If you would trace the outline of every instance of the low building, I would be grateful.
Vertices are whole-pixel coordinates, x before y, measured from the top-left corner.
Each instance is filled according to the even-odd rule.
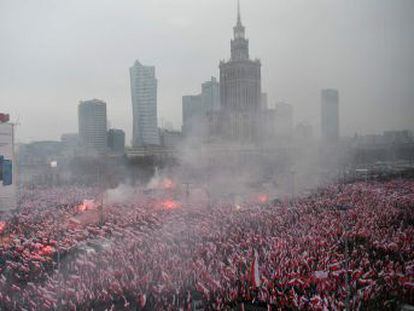
[[[64,151],[62,142],[58,141],[38,141],[19,145],[17,153],[17,156],[19,168],[18,172],[19,174],[19,184],[26,186],[39,185],[55,185],[60,183],[63,177],[61,173],[64,157]]]
[[[395,143],[393,144],[400,143],[411,143],[414,141],[413,134],[411,131],[407,130],[401,130],[399,131],[384,131],[383,136],[384,142],[387,143]]]
[[[160,130],[160,134],[161,146],[162,146],[166,148],[177,148],[180,143],[181,143],[182,139],[182,133],[178,131],[175,131],[162,129]]]
[[[61,135],[61,140],[63,153],[68,157],[72,157],[75,156],[80,153],[80,143],[79,134],[75,133],[67,133]]]
[[[0,219],[2,215],[16,208],[17,206],[16,196],[17,192],[16,181],[16,165],[14,149],[14,129],[13,124],[8,122],[9,120],[9,116],[1,113],[0,122]]]

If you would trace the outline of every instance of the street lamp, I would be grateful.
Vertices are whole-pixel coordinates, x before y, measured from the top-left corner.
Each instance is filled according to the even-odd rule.
[[[291,193],[292,201],[294,200],[295,194],[295,172],[296,174],[295,170],[291,170],[290,172],[291,178]]]

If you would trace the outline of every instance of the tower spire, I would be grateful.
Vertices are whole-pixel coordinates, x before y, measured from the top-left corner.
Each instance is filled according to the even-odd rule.
[[[240,4],[240,0],[237,0],[237,24],[233,27],[235,36],[235,38],[244,38],[245,29],[243,25],[242,24],[241,19]]]
[[[241,20],[240,5],[240,0],[237,0],[237,24],[240,25],[241,25]]]
[[[230,57],[234,60],[235,59],[247,59],[249,58],[248,47],[248,41],[245,37],[245,28],[242,24],[241,20],[240,5],[240,0],[237,0],[237,23],[233,28],[234,34],[234,38],[231,43],[232,57]]]

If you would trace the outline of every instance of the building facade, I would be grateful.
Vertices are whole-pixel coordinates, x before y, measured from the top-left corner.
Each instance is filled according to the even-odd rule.
[[[275,131],[274,133],[276,137],[281,140],[289,140],[292,138],[293,130],[293,108],[290,104],[283,102],[278,102],[275,106]]]
[[[202,134],[204,126],[204,122],[206,114],[206,108],[203,103],[203,98],[201,94],[197,95],[187,95],[182,97],[183,129],[182,127],[183,134],[187,137],[191,136],[198,137]]]
[[[220,87],[218,81],[214,76],[208,81],[201,84],[201,93],[197,95],[189,95],[183,96],[182,101],[183,123],[183,128],[182,128],[184,136],[191,137],[206,138],[209,133],[208,127],[209,127],[208,121],[209,115],[220,111]]]
[[[263,110],[267,110],[268,108],[268,94],[266,93],[262,93],[261,96],[261,109]]]
[[[137,60],[130,69],[131,96],[133,112],[133,134],[132,143],[133,147],[151,145],[159,145],[160,143],[157,118],[157,80],[155,76],[155,66],[144,66]]]
[[[249,56],[249,42],[245,37],[245,27],[241,24],[240,7],[238,4],[237,24],[233,29],[234,33],[234,37],[231,41],[231,57],[229,61],[222,61],[219,66],[220,72],[220,98],[221,104],[220,123],[220,135],[223,139],[234,142],[243,142],[250,143],[257,140],[260,132],[259,127],[262,102],[261,98],[262,94],[261,89],[261,64],[259,60],[251,60]]]
[[[289,104],[281,102],[275,104],[274,108],[270,109],[263,109],[261,119],[261,136],[260,141],[267,143],[284,143],[288,142],[292,139],[293,133],[293,107]]]
[[[161,146],[165,148],[178,148],[180,144],[182,141],[182,133],[178,131],[163,129],[161,131],[160,129],[160,134]]]
[[[119,129],[109,129],[108,134],[108,146],[111,152],[122,154],[125,152],[125,133],[123,130]]]
[[[313,138],[313,129],[312,125],[308,123],[303,121],[303,122],[298,123],[295,128],[295,130],[294,137],[296,141],[300,143],[307,142],[311,141]]]
[[[73,156],[79,153],[80,149],[80,143],[79,134],[77,133],[66,133],[61,135],[61,141],[64,152],[68,157]]]
[[[337,90],[333,89],[325,89],[321,91],[321,138],[323,142],[328,143],[336,143],[339,139],[339,94]]]
[[[17,207],[17,203],[16,198],[17,194],[16,170],[16,165],[14,149],[14,125],[8,122],[9,118],[8,115],[1,114],[0,127],[0,220],[10,211]],[[1,117],[6,116],[8,117]]]
[[[201,93],[203,105],[205,108],[207,112],[217,111],[220,110],[220,87],[219,83],[215,77],[211,77],[211,81],[207,81],[202,84],[202,93]]]
[[[396,144],[413,143],[414,138],[413,133],[409,130],[401,130],[397,131],[385,131],[383,134],[383,138],[385,143],[392,144],[392,143]]]
[[[105,153],[107,150],[107,114],[106,103],[97,99],[91,99],[93,100],[81,101],[78,107],[79,131],[79,137],[82,150],[87,153]]]

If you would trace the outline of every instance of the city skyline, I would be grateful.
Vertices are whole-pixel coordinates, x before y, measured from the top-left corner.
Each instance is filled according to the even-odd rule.
[[[211,1],[207,2],[178,0],[173,4],[167,0],[155,3],[141,1],[140,5],[129,2],[116,6],[102,3],[94,14],[81,13],[80,1],[65,5],[59,1],[53,5],[46,1],[44,6],[23,5],[3,2],[0,14],[5,25],[0,32],[6,47],[1,53],[0,98],[2,110],[11,113],[12,119],[21,123],[17,130],[17,140],[22,142],[47,139],[58,139],[62,133],[76,132],[76,107],[79,100],[96,97],[108,102],[108,117],[114,127],[126,129],[127,143],[131,141],[131,116],[128,69],[132,61],[137,58],[157,68],[159,84],[158,120],[162,118],[173,122],[176,129],[181,126],[181,96],[195,92],[207,76],[218,76],[217,60],[229,58],[228,41],[234,21],[235,2]],[[260,56],[264,65],[263,90],[269,93],[269,105],[283,100],[295,108],[295,123],[306,121],[319,128],[319,90],[326,88],[337,88],[341,95],[341,133],[349,136],[355,132],[368,133],[391,129],[411,128],[410,119],[414,114],[414,91],[409,87],[414,78],[412,54],[414,47],[409,38],[412,3],[404,1],[389,3],[379,1],[373,6],[369,4],[337,2],[335,6],[319,0],[310,5],[300,1],[293,3],[264,1],[263,5],[245,0],[242,4],[244,24],[248,27],[247,37],[252,38],[252,55]],[[66,37],[47,28],[48,23],[54,23],[59,30],[72,30]],[[217,10],[221,11],[213,24],[206,18]],[[134,8],[140,17],[148,16],[137,22],[129,10]],[[17,21],[26,20],[22,26],[11,26],[12,15]],[[125,33],[125,39],[110,40],[121,33]],[[112,13],[112,20],[102,18],[103,13]],[[306,19],[299,25],[294,21],[302,17]],[[25,19],[33,9],[35,13],[31,19]],[[65,9],[73,12],[75,16],[67,16]],[[50,9],[55,16],[41,19],[48,15]],[[97,56],[96,49],[107,51]],[[99,36],[101,29],[110,34]],[[157,18],[148,13],[158,13]],[[36,73],[36,79],[29,79]],[[364,103],[364,110],[358,109]],[[56,116],[51,121],[50,114]]]
[[[0,0],[0,310],[411,310],[414,306],[414,35],[414,0],[69,0]]]

